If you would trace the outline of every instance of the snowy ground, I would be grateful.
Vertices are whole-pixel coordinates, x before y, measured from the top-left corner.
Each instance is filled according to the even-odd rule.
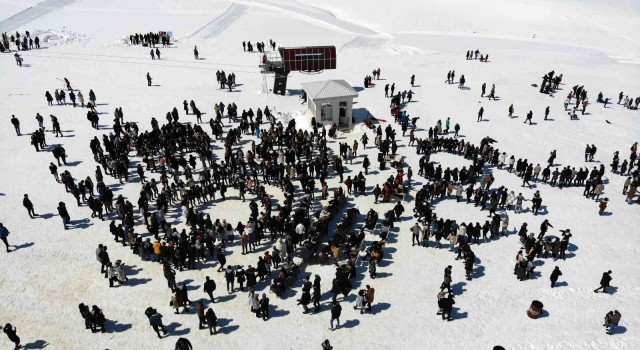
[[[137,121],[142,130],[149,129],[151,116],[163,121],[165,113],[185,99],[195,101],[209,120],[215,102],[234,102],[242,109],[268,106],[278,112],[294,114],[303,108],[297,96],[263,94],[257,54],[243,53],[240,42],[273,39],[281,46],[334,45],[338,48],[338,69],[317,75],[290,74],[289,89],[300,89],[300,83],[333,78],[345,79],[357,88],[373,68],[381,67],[383,81],[376,87],[361,91],[356,108],[391,122],[382,86],[393,81],[400,90],[409,88],[409,76],[416,74],[415,101],[407,106],[408,114],[419,116],[417,137],[425,137],[427,128],[448,117],[462,126],[461,134],[476,145],[485,135],[497,139],[500,150],[544,165],[551,150],[558,150],[557,164],[582,167],[585,143],[598,145],[597,160],[608,166],[615,150],[624,158],[640,134],[640,115],[615,104],[606,109],[593,103],[579,121],[571,121],[561,107],[571,85],[585,85],[593,102],[599,90],[616,102],[620,90],[634,97],[640,95],[640,42],[632,35],[640,30],[638,2],[628,0],[616,3],[616,8],[601,0],[555,2],[547,1],[414,1],[407,3],[368,1],[162,1],[47,0],[41,3],[0,0],[0,30],[14,32],[27,30],[48,37],[41,50],[24,52],[25,67],[17,68],[11,54],[1,54],[0,113],[5,120],[1,131],[0,221],[12,232],[8,240],[21,249],[2,257],[0,273],[0,323],[12,322],[27,348],[76,349],[171,348],[178,336],[187,336],[196,347],[315,349],[327,337],[337,349],[384,348],[428,348],[486,349],[498,343],[509,349],[636,349],[640,347],[640,260],[634,239],[640,219],[638,206],[625,204],[621,193],[624,177],[607,172],[605,194],[610,200],[608,216],[598,216],[596,203],[581,196],[582,188],[556,189],[540,183],[533,189],[520,188],[519,177],[496,170],[496,185],[515,189],[530,198],[535,190],[540,190],[546,215],[510,214],[512,231],[526,221],[535,233],[544,218],[555,225],[550,234],[558,235],[558,229],[570,228],[574,234],[567,261],[543,260],[537,278],[520,283],[511,272],[519,245],[515,235],[472,248],[480,261],[475,280],[464,282],[463,268],[449,251],[412,247],[408,227],[414,223],[406,214],[394,235],[375,281],[361,268],[357,284],[376,287],[375,313],[362,315],[352,310],[353,295],[343,305],[343,330],[329,332],[328,304],[320,314],[304,315],[295,300],[300,294],[300,282],[286,300],[271,296],[273,318],[266,323],[250,315],[245,294],[224,295],[224,282],[215,262],[200,270],[179,273],[178,280],[189,280],[191,300],[205,297],[201,287],[205,276],[213,276],[225,301],[214,306],[224,333],[214,337],[198,329],[194,313],[174,315],[169,305],[170,294],[158,265],[142,262],[126,248],[112,243],[107,223],[90,219],[87,207],[74,207],[72,198],[52,179],[46,166],[53,158],[50,152],[35,153],[27,136],[16,137],[8,120],[13,113],[21,120],[23,134],[36,129],[35,113],[43,114],[48,130],[50,113],[59,117],[65,137],[58,139],[47,133],[47,143],[65,146],[75,179],[93,175],[95,166],[88,147],[89,139],[107,132],[114,108],[122,107],[127,121]],[[63,76],[87,96],[89,88],[96,92],[103,131],[92,130],[83,110],[67,106],[48,107],[43,92],[61,88]],[[111,259],[123,259],[133,270],[129,285],[110,289],[101,275],[93,252],[99,243],[108,243]],[[179,41],[174,48],[162,49],[162,61],[151,61],[146,48],[129,46],[122,40],[132,32],[172,31]],[[444,267],[454,265],[456,320],[444,324],[437,315],[436,296]],[[111,322],[109,334],[92,334],[84,329],[76,304],[100,305]],[[476,208],[449,200],[437,204],[435,211],[440,217],[483,223],[487,215]],[[205,207],[211,217],[245,221],[249,206],[230,200]],[[562,89],[553,97],[541,94],[531,85],[550,69],[564,74]],[[142,311],[151,304],[164,314],[172,337],[158,341]],[[603,315],[614,308],[622,313],[623,334],[607,336],[601,325]],[[235,72],[240,85],[237,94],[216,90],[215,71]],[[64,231],[54,208],[60,200],[67,202],[71,216],[82,228]],[[348,207],[357,207],[363,215],[372,207],[382,214],[391,204],[373,204],[372,197],[350,197]],[[614,295],[593,294],[603,271],[613,270]],[[112,178],[105,178],[118,194],[137,201],[139,186],[135,181],[120,187]],[[463,91],[442,82],[450,69],[465,75],[470,90]],[[321,275],[323,293],[330,288],[333,266],[308,266],[305,272]],[[528,318],[525,312],[533,299],[542,300],[549,315],[536,321]],[[453,155],[435,154],[432,160],[449,167],[468,165],[468,161]],[[242,256],[237,245],[227,259],[233,265],[255,264],[257,254]],[[28,192],[41,218],[30,221],[21,205],[22,195]],[[556,264],[562,269],[565,285],[551,290],[547,278]],[[477,48],[490,55],[490,63],[464,60],[465,50]],[[495,84],[499,102],[479,98],[481,83]],[[417,172],[419,159],[402,138],[400,151]],[[375,160],[375,149],[367,149],[346,169],[357,175],[364,152]],[[367,176],[367,185],[379,184],[392,173],[388,170]],[[362,127],[338,139],[349,144],[363,135]],[[475,123],[478,107],[484,106],[487,122]],[[535,126],[522,124],[527,111],[533,110]],[[148,88],[144,77],[148,71],[159,86]],[[507,108],[513,102],[518,119],[507,119]],[[552,122],[541,120],[545,106],[550,106]],[[192,46],[197,45],[203,60],[193,60]],[[11,347],[6,337],[0,336],[0,348]],[[181,122],[194,122],[194,117],[181,115]],[[172,210],[171,219],[179,220],[179,210]],[[426,180],[415,175],[416,187]],[[414,203],[404,203],[409,214]]]

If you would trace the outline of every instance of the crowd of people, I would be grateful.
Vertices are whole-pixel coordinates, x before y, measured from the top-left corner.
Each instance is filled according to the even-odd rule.
[[[15,44],[16,51],[25,51],[35,49],[40,49],[40,40],[38,36],[32,37],[29,31],[25,31],[25,33],[21,36],[20,32],[16,31],[15,34],[9,34],[5,32],[2,33],[2,39],[0,42],[0,53],[9,52],[11,51],[11,46]],[[16,57],[19,54],[15,53]]]
[[[492,171],[502,170],[522,178],[522,187],[532,187],[530,182],[546,184],[558,190],[569,186],[584,187],[584,196],[598,201],[601,216],[609,198],[599,199],[605,192],[605,166],[586,168],[567,165],[555,168],[556,150],[552,151],[545,167],[494,148],[495,140],[485,136],[478,146],[457,136],[461,125],[454,125],[455,134],[449,136],[450,117],[430,127],[425,138],[416,135],[416,120],[403,109],[415,93],[411,89],[396,93],[394,84],[384,86],[385,96],[391,99],[391,114],[420,158],[418,175],[427,180],[418,188],[412,188],[413,169],[397,154],[400,138],[391,124],[371,128],[381,172],[390,164],[389,178],[369,190],[367,186],[370,160],[363,154],[363,172],[354,173],[353,159],[358,157],[359,142],[351,144],[335,141],[337,126],[327,127],[313,120],[310,131],[298,127],[295,121],[279,122],[268,107],[244,110],[240,114],[235,103],[215,103],[215,114],[208,122],[210,131],[203,128],[202,114],[193,100],[182,102],[185,115],[196,116],[195,123],[181,123],[177,107],[167,112],[165,124],[152,117],[148,125],[126,122],[121,108],[115,110],[111,133],[95,136],[88,145],[95,163],[95,172],[74,177],[66,166],[67,151],[59,144],[50,150],[58,163],[47,166],[52,175],[74,198],[78,207],[89,207],[91,218],[110,221],[109,232],[116,243],[129,247],[132,255],[160,266],[167,281],[170,304],[176,314],[187,312],[194,303],[200,329],[209,329],[211,336],[218,333],[218,318],[212,306],[207,308],[202,300],[190,301],[186,282],[179,279],[179,272],[204,268],[216,263],[228,294],[246,291],[251,313],[267,322],[270,318],[270,299],[258,290],[266,286],[280,299],[302,279],[299,302],[305,315],[319,312],[322,308],[321,276],[300,273],[300,262],[294,258],[302,256],[304,264],[335,264],[335,276],[332,280],[330,330],[339,329],[342,306],[354,289],[358,265],[364,261],[373,284],[395,223],[405,219],[403,201],[409,191],[415,192],[413,216],[418,220],[410,229],[414,246],[442,248],[442,240],[463,264],[467,280],[472,282],[478,260],[471,247],[509,234],[509,211],[519,214],[529,211],[523,205],[530,200],[533,216],[546,211],[539,190],[530,198],[504,186],[495,187]],[[552,225],[545,219],[536,236],[524,222],[517,233],[521,247],[517,254],[514,272],[520,282],[533,277],[536,258],[565,259],[572,235],[570,230],[559,230],[561,237],[545,236]],[[485,223],[440,218],[433,209],[441,200],[454,199],[488,211]],[[640,174],[636,142],[620,166],[619,153],[614,154],[610,173],[628,176],[624,189],[629,205],[636,197]],[[120,260],[111,260],[105,244],[99,244],[95,254],[110,288],[128,283],[127,266]],[[452,287],[452,265],[448,265],[437,298],[439,316],[448,321],[454,320],[455,291]],[[360,211],[356,207],[344,210],[347,196],[374,196],[373,204],[397,202],[379,218],[378,212],[370,207],[359,230],[355,229]],[[251,214],[234,224],[221,212],[207,213],[207,207],[229,200],[246,202]],[[161,56],[157,44],[169,45],[169,35],[135,33],[128,38],[131,45],[150,45],[152,60]],[[80,303],[78,308],[88,330],[105,332],[106,319],[101,309]],[[371,313],[376,289],[368,285],[357,290],[353,310]],[[122,183],[135,182],[139,187],[138,199],[115,195],[105,176]],[[445,152],[463,157],[470,164],[452,169],[430,160],[432,153]],[[150,305],[144,312],[159,339],[168,333],[159,311]],[[38,128],[30,137],[37,152],[46,148],[44,118],[37,113]],[[554,92],[563,79],[552,71],[544,76],[540,92]],[[87,118],[97,131],[99,122],[94,91],[90,89]],[[575,85],[567,100],[586,109],[587,91]],[[232,90],[236,83],[235,73],[216,72],[219,88]],[[84,96],[63,78],[73,107],[85,107]],[[56,89],[53,96],[46,91],[47,105],[66,106],[66,89]],[[243,256],[250,255],[256,263],[245,268],[227,253],[235,247],[241,248]],[[56,207],[64,228],[74,227],[63,200]],[[215,304],[216,279],[207,277],[202,289]],[[604,323],[612,334],[621,317],[617,311],[608,313]],[[22,203],[31,218],[36,218],[35,207],[26,193]],[[8,324],[3,328],[10,340],[20,346],[15,327]],[[54,137],[63,136],[58,118],[50,114]],[[0,237],[10,253],[9,230],[0,224]],[[364,79],[367,87],[381,77],[379,67]],[[584,161],[593,161],[597,146],[587,145]],[[557,265],[549,277],[553,289],[562,273]],[[11,121],[17,136],[21,136],[20,120],[13,115]],[[170,212],[180,212],[180,224],[171,223],[167,218]],[[610,270],[600,281],[605,293],[610,281]],[[179,338],[177,347],[188,349],[192,346],[187,339]],[[456,71],[448,71],[446,82],[453,85]],[[478,59],[479,50],[469,51],[466,60]],[[243,42],[243,50],[253,52],[252,42]],[[340,180],[330,192],[328,178]],[[365,231],[377,233],[376,239],[366,239]],[[366,132],[360,140],[366,151],[368,139]],[[316,191],[327,204],[317,206]],[[487,99],[497,99],[493,84]],[[337,225],[329,230],[329,222],[338,216]],[[257,42],[257,51],[264,52],[265,43]],[[632,99],[626,99],[623,105],[632,109]],[[457,83],[465,90],[464,74]],[[276,206],[273,193],[283,197]],[[489,55],[482,54],[479,61],[487,62]],[[481,98],[486,94],[486,84],[482,85]],[[479,110],[478,121],[482,121],[483,109]],[[270,39],[269,44],[275,51],[276,43]],[[331,349],[328,339],[322,346]],[[238,196],[227,197],[229,190]],[[143,226],[147,233],[136,232]],[[415,86],[415,74],[409,81]],[[132,157],[139,161],[134,168]]]

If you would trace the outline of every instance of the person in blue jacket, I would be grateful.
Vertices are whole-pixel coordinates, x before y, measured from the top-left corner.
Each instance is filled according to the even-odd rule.
[[[8,243],[7,238],[10,233],[6,227],[5,228],[1,222],[0,225],[0,238],[4,243],[6,247],[7,252],[11,252],[10,248],[8,247],[10,246]]]

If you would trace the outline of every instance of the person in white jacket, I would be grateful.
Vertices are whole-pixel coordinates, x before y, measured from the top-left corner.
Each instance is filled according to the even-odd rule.
[[[300,223],[296,226],[295,230],[296,234],[300,237],[302,237],[306,238],[306,229],[304,225],[305,224]]]
[[[283,151],[281,149],[278,154],[278,160],[280,164],[284,164],[284,162],[285,156]]]
[[[458,231],[458,235],[461,236],[466,236],[467,227],[466,224],[462,223],[459,227]]]
[[[110,288],[113,287],[113,283],[114,281],[118,281],[115,270],[111,262],[110,261],[107,265],[107,277],[109,281],[109,286]]]
[[[279,250],[281,258],[282,261],[286,261],[286,255],[287,257],[286,250],[286,243],[284,239],[282,238],[281,238],[277,241],[276,246],[276,248]]]
[[[509,210],[513,209],[513,207],[515,203],[516,197],[514,191],[510,191],[510,192],[507,197],[507,209]]]
[[[501,231],[502,235],[504,235],[508,236],[509,217],[507,213],[505,212],[504,216],[501,220]]]
[[[356,305],[354,306],[354,310],[360,309],[360,313],[363,314],[367,303],[365,292],[364,290],[360,290],[356,298]]]
[[[119,260],[117,260],[115,264],[115,269],[114,267],[116,277],[118,281],[120,284],[124,284],[125,281],[128,281],[128,277],[127,279],[124,269],[124,264]]]
[[[498,162],[499,160],[498,169],[502,169],[502,168],[506,162],[506,158],[507,154],[504,152],[503,152],[499,155]]]

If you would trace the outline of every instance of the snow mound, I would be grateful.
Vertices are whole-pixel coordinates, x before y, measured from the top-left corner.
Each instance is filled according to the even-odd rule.
[[[371,50],[379,52],[382,49],[391,54],[396,55],[420,55],[424,54],[424,51],[418,48],[412,46],[399,44],[393,42],[393,37],[389,35],[382,34],[374,36],[369,36],[359,35],[352,40],[342,45],[340,49],[341,51],[348,50]]]
[[[305,130],[312,131],[313,129],[311,125],[311,119],[304,110],[299,110],[291,112],[273,112],[276,116],[276,120],[281,122],[285,127],[290,121],[294,120],[296,124],[296,128]]]
[[[80,45],[84,46],[90,39],[85,35],[66,30],[64,28],[61,30],[55,30],[51,29],[45,30],[36,30],[33,35],[40,37],[42,42],[49,46],[56,46],[66,44],[76,45]]]

